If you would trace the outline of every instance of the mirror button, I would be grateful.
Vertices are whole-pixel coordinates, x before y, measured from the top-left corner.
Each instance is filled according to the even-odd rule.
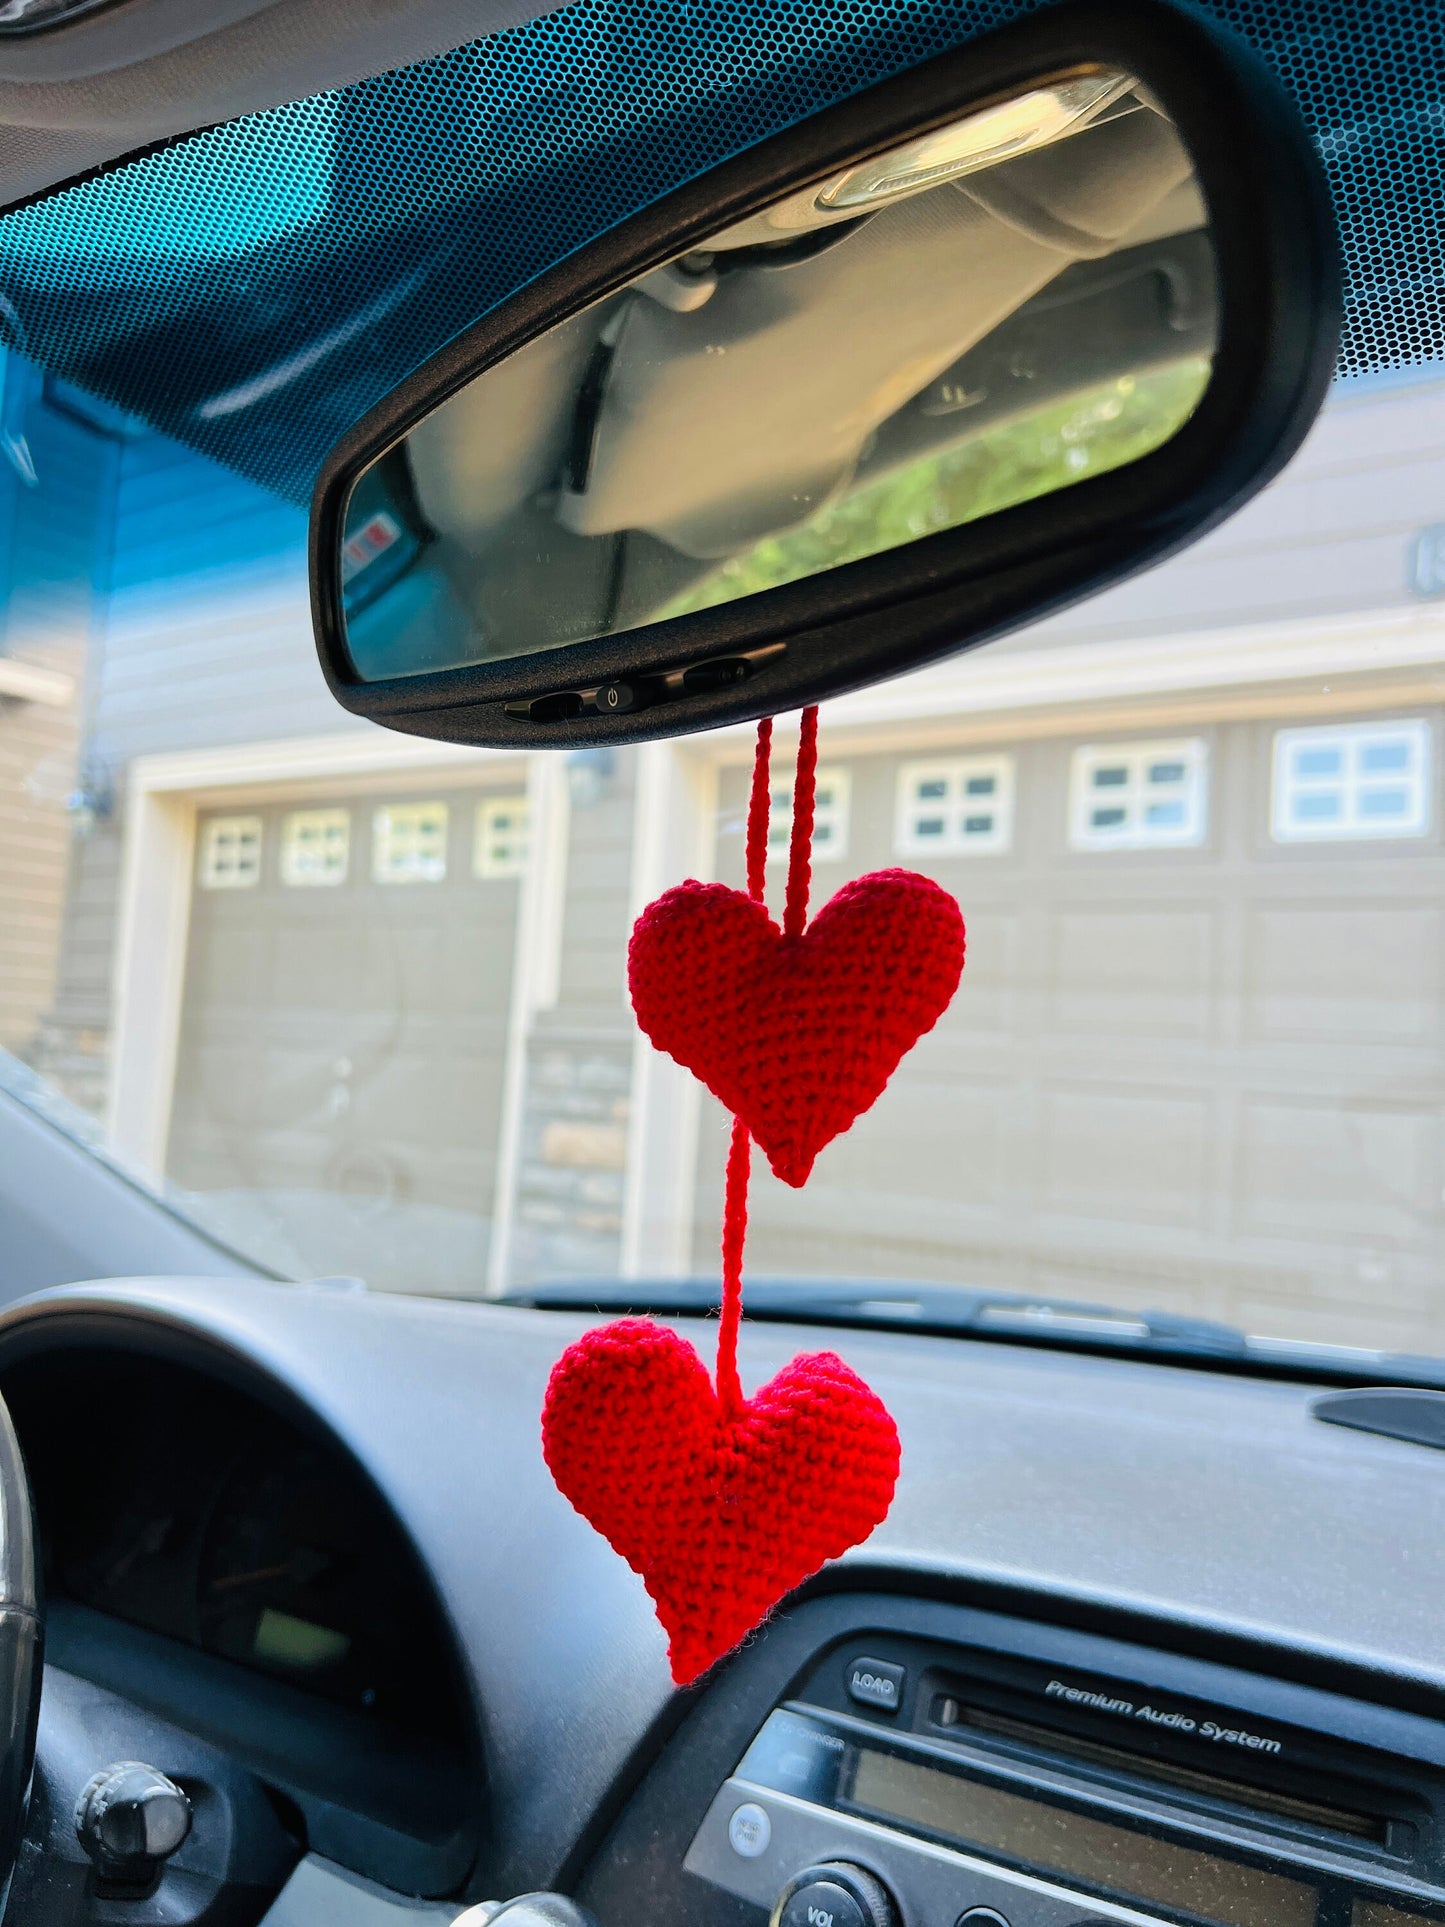
[[[752,667],[746,658],[735,658],[709,661],[688,667],[683,673],[683,688],[685,695],[737,685],[746,680]],[[1445,570],[1445,545],[1442,545],[1442,570]]]
[[[593,700],[593,706],[602,714],[617,714],[628,713],[649,706],[653,693],[646,684],[637,680],[616,679],[599,686]]]

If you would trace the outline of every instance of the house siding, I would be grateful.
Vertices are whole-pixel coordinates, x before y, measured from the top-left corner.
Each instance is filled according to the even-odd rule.
[[[312,644],[306,568],[306,515],[248,482],[153,434],[124,445],[118,481],[113,552],[95,716],[95,743],[100,754],[122,766],[137,756],[180,747],[197,748],[357,728],[326,691]]]
[[[0,653],[69,678],[76,694],[62,705],[0,698],[0,1046],[46,1069],[54,1063],[49,1029],[67,917],[67,882],[76,853],[67,799],[79,782],[82,691],[94,650],[100,588],[109,552],[109,516],[118,454],[114,442],[61,408],[47,404],[40,375],[11,356],[5,366],[1,425],[12,453],[0,460],[0,547],[9,584],[0,631]]]
[[[1329,402],[1297,455],[1279,477],[1244,509],[1182,554],[1119,587],[990,648],[1017,650],[1178,634],[1411,608],[1406,561],[1411,540],[1419,525],[1445,519],[1445,380],[1423,380],[1401,387],[1344,389]]]
[[[105,1110],[127,770],[140,755],[356,728],[329,696],[315,660],[307,595],[304,513],[158,435],[117,440],[91,433],[110,460],[109,495],[93,509],[106,543],[98,567],[88,759],[113,785],[115,812],[75,851],[53,1005],[47,1020],[39,1065],[74,1101],[99,1114]]]

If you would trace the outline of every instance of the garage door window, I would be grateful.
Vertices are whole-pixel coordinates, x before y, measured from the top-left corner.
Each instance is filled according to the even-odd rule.
[[[474,875],[486,879],[518,878],[525,867],[529,850],[529,814],[526,796],[519,794],[482,800],[477,807],[474,854]]]
[[[1106,746],[1082,746],[1073,753],[1070,788],[1070,845],[1081,850],[1130,850],[1197,845],[1203,841],[1207,823],[1207,744],[1200,738]]]
[[[349,863],[350,815],[346,809],[322,809],[294,812],[285,817],[282,832],[280,869],[282,883],[290,887],[335,886],[345,882]]]
[[[968,855],[1007,850],[1011,846],[1014,808],[1014,765],[1009,756],[992,756],[904,764],[899,771],[895,847],[903,855]]]
[[[1282,730],[1273,739],[1272,833],[1276,842],[1310,842],[1422,836],[1428,830],[1430,801],[1430,735],[1428,723],[1418,720]]]
[[[210,890],[246,888],[257,885],[261,872],[263,825],[260,816],[230,816],[211,818],[201,827],[199,881],[202,888]]]
[[[812,854],[815,861],[843,859],[847,854],[851,789],[850,772],[840,767],[820,768],[816,774],[815,819]],[[786,860],[792,828],[793,804],[792,786],[790,782],[772,786],[768,852],[770,860]]]
[[[373,821],[373,878],[378,883],[438,882],[445,877],[448,812],[446,803],[432,802],[377,808]]]

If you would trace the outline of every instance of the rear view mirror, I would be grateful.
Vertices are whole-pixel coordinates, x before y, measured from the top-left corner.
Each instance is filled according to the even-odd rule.
[[[1320,172],[1294,108],[1251,58],[1216,28],[1157,4],[1058,7],[846,101],[686,187],[540,278],[438,355],[345,438],[324,468],[312,512],[312,582],[321,663],[342,704],[391,727],[462,742],[536,747],[670,735],[797,706],[967,647],[1155,561],[1240,505],[1289,456],[1315,413],[1333,368],[1339,296],[1332,227]]]

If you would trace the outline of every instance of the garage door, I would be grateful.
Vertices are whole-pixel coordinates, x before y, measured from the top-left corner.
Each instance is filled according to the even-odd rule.
[[[789,1193],[762,1168],[750,1218],[754,1269],[921,1278],[1211,1315],[1259,1332],[1436,1351],[1445,1341],[1445,864],[1439,831],[1439,710],[1322,725],[1248,721],[1092,740],[1080,737],[837,761],[819,773],[827,838],[815,870],[816,901],[860,871],[900,862],[933,874],[960,898],[968,925],[968,965],[954,1008],[904,1064],[873,1112],[823,1154],[804,1193]],[[726,1120],[708,1103],[700,1149],[696,1265],[712,1272]],[[740,884],[745,769],[724,775],[720,873]]]
[[[201,813],[168,1161],[172,1181],[206,1196],[207,1216],[230,1226],[243,1247],[298,1275],[355,1272],[379,1288],[475,1294],[483,1289],[491,1227],[520,873],[526,856],[525,802],[517,792],[456,787],[387,795],[352,793],[288,804]]]

